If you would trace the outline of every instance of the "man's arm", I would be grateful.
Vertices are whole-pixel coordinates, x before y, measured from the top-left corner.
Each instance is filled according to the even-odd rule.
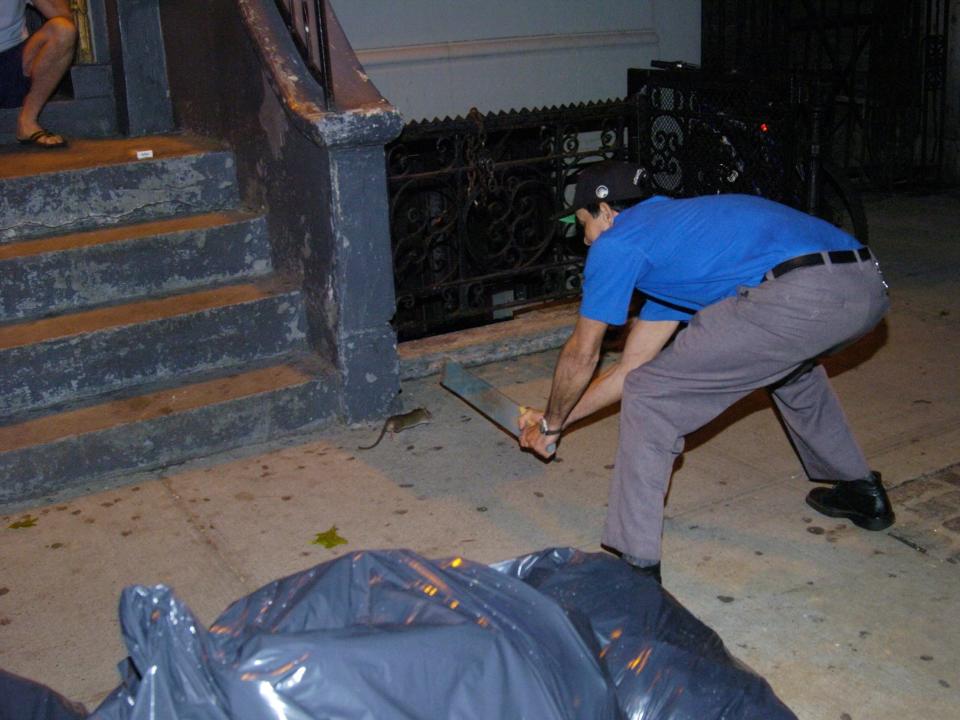
[[[652,321],[638,320],[630,330],[623,352],[618,362],[612,365],[591,382],[564,422],[565,427],[619,401],[622,395],[624,381],[629,372],[654,358],[668,341],[679,325],[679,321]],[[528,409],[520,416],[519,423],[522,432],[529,426],[535,428],[539,420],[545,413],[532,409]],[[551,438],[545,445],[552,443],[557,438]],[[550,427],[557,427],[550,422]],[[524,447],[532,446],[521,443]]]
[[[590,382],[597,364],[602,340],[608,324],[580,316],[572,334],[563,347],[554,372],[550,397],[544,415],[550,428],[560,428]],[[553,454],[545,449],[556,441],[555,437],[542,435],[538,427],[530,425],[521,432],[520,443],[522,447],[531,449],[544,458]]]
[[[579,401],[568,415],[565,424],[569,425],[602,409],[619,401],[622,395],[624,381],[628,373],[654,358],[672,336],[679,325],[679,321],[653,321],[637,320],[630,330],[622,353],[618,362],[605,369],[588,387]]]

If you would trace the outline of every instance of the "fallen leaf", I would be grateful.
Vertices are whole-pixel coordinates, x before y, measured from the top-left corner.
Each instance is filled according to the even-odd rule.
[[[348,541],[337,533],[337,528],[334,524],[328,531],[317,534],[314,540],[311,541],[311,544],[321,545],[329,549],[342,544],[347,544]]]
[[[36,526],[38,518],[28,514],[19,520],[9,525],[9,529],[21,529]]]

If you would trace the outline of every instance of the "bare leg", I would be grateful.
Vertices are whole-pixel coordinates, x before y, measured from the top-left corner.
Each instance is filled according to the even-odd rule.
[[[66,17],[57,16],[50,19],[28,39],[24,48],[23,65],[23,73],[31,79],[31,89],[24,99],[23,105],[18,117],[17,138],[24,139],[43,129],[38,122],[38,115],[63,77],[73,58],[77,35],[76,28],[72,20]],[[54,144],[63,140],[57,135],[46,139],[46,144]]]

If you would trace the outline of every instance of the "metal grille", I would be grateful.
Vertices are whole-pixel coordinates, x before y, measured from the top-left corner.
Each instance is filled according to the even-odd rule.
[[[635,107],[623,100],[610,102],[482,115],[473,110],[467,117],[410,123],[399,138],[387,147],[388,176],[397,309],[394,325],[401,341],[508,318],[516,308],[578,296],[585,248],[571,227],[555,221],[580,164],[627,156],[627,126],[635,117]]]
[[[691,196],[720,193],[740,193],[758,195],[799,207],[802,203],[795,166],[796,132],[794,113],[784,98],[778,98],[774,90],[736,79],[708,79],[693,71],[630,70],[628,76],[628,90],[637,103],[638,117],[635,136],[631,143],[640,162],[648,167],[657,193],[674,196]]]

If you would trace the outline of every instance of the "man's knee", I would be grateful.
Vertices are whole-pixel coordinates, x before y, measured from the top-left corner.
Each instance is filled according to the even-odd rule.
[[[654,397],[657,395],[659,385],[652,374],[646,366],[641,366],[628,373],[625,379],[623,389],[623,397],[642,402]]]
[[[67,17],[57,16],[46,21],[39,32],[43,32],[47,33],[50,41],[63,48],[72,50],[76,43],[78,34],[76,26],[73,20]]]
[[[661,395],[659,385],[651,373],[647,372],[645,367],[640,367],[629,373],[624,382],[621,406],[621,417],[627,419],[648,420],[652,414],[660,414],[661,408],[657,398]]]
[[[628,374],[625,380],[621,405],[621,427],[628,427],[636,434],[635,439],[676,454],[682,451],[683,439],[676,425],[677,402],[665,386],[662,378],[642,366]]]

